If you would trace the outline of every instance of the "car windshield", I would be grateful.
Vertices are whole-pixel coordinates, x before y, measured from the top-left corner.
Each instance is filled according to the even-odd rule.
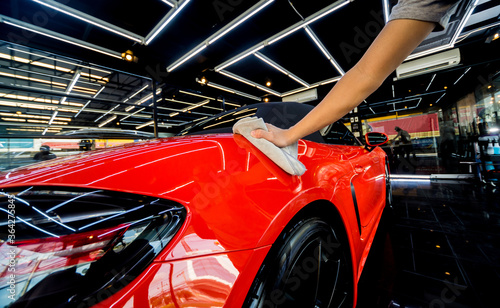
[[[217,132],[229,132],[232,127],[238,120],[243,118],[255,116],[257,108],[252,108],[246,105],[245,107],[225,112],[208,118],[200,121],[192,126],[188,127],[182,131],[179,135],[194,134],[207,134]]]
[[[266,122],[283,129],[289,128],[294,125],[309,113],[314,107],[309,105],[298,103],[289,102],[285,103],[281,102],[273,103],[262,103],[246,106],[236,109],[202,120],[195,124],[183,130],[177,135],[194,135],[224,133],[232,133],[232,127],[238,120],[248,117],[257,117],[261,118]],[[305,137],[303,139],[320,143],[336,144],[341,145],[361,145],[349,130],[341,122],[337,122],[319,131]]]
[[[178,135],[225,133],[232,133],[232,126],[240,119],[248,117],[257,117],[262,118],[265,122],[284,129],[291,127],[304,117],[314,107],[309,105],[289,102],[285,103],[281,102],[275,102],[273,103],[260,103],[242,107],[202,120],[196,124],[181,131]],[[311,135],[305,138],[313,141],[324,142],[318,132],[315,137]]]

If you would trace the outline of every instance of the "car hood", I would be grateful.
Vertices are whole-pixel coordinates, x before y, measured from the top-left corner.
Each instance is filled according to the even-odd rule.
[[[21,185],[57,185],[101,188],[155,195],[162,195],[179,188],[179,185],[186,184],[194,180],[194,177],[207,168],[221,170],[225,169],[224,152],[224,146],[233,139],[231,135],[221,135],[217,136],[198,136],[178,137],[152,140],[68,156],[15,169],[1,173],[0,180],[0,186]]]
[[[17,186],[65,186],[112,190],[159,197],[175,201],[185,206],[188,216],[181,243],[159,258],[174,259],[206,253],[212,253],[220,251],[248,249],[271,244],[292,215],[313,200],[330,198],[337,178],[336,174],[344,174],[345,164],[330,164],[323,162],[326,157],[341,157],[333,155],[329,147],[299,141],[299,159],[310,169],[300,177],[287,174],[259,151],[241,135],[220,134],[216,135],[186,136],[152,140],[60,158],[0,173],[0,187]],[[277,215],[284,217],[276,220]],[[271,227],[277,224],[278,228]]]

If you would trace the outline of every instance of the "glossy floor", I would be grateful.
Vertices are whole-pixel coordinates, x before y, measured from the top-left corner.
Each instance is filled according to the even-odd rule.
[[[394,203],[393,210],[385,212],[364,271],[361,277],[357,308],[397,307],[412,308],[436,307],[467,308],[499,307],[500,295],[500,184],[496,189],[492,186],[475,183],[463,183],[455,181],[419,181],[402,179],[393,181]]]

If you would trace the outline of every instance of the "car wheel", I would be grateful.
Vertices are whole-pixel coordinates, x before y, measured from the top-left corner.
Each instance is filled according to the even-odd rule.
[[[392,186],[390,178],[389,168],[388,163],[386,163],[385,167],[385,171],[386,191],[386,207],[392,208],[393,201]]]
[[[352,307],[353,299],[353,277],[350,256],[349,247],[340,240],[339,235],[327,222],[319,218],[302,219],[289,231],[282,234],[276,245],[274,245],[255,279],[245,303],[244,307],[256,308],[269,307],[299,307],[303,308]]]

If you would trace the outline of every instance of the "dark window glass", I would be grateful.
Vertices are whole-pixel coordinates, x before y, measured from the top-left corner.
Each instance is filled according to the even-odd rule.
[[[360,144],[356,137],[347,128],[342,122],[336,122],[331,125],[320,131],[326,144],[347,145],[356,146],[360,145]]]

